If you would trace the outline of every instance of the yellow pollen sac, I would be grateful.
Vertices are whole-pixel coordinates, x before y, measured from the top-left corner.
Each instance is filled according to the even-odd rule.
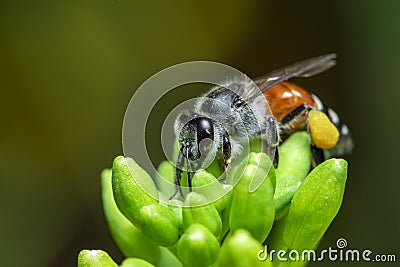
[[[309,128],[311,135],[312,140],[314,144],[318,147],[322,149],[329,149],[335,146],[339,139],[339,133],[336,127],[332,123],[325,113],[315,110],[309,112],[308,118]]]

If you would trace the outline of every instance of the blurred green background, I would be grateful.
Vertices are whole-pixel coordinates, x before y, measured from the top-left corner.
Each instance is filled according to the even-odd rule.
[[[338,52],[338,64],[334,69],[313,78],[294,81],[312,91],[337,111],[352,130],[356,143],[355,151],[349,159],[350,167],[344,203],[320,248],[334,247],[338,237],[346,238],[350,248],[370,249],[377,253],[394,253],[400,258],[399,242],[400,233],[398,151],[400,80],[400,1],[233,1],[222,3],[211,1],[107,1],[101,0],[73,1],[2,1],[0,3],[0,112],[1,116],[0,137],[0,210],[0,266],[75,266],[79,250],[85,248],[101,248],[107,251],[118,261],[122,258],[110,237],[102,215],[99,174],[102,169],[110,166],[114,157],[122,153],[121,128],[125,109],[135,89],[154,73],[170,65],[190,60],[211,60],[228,64],[241,70],[252,77],[261,75],[285,64],[330,52]],[[189,92],[179,96],[184,100],[197,92]],[[334,262],[330,266],[342,266],[346,263]],[[153,139],[157,141],[159,133],[155,131]],[[327,263],[315,263],[310,266],[322,266]],[[159,155],[155,162],[163,158]]]

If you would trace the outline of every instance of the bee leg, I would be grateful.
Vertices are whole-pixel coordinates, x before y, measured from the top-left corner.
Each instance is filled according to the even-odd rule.
[[[311,146],[312,158],[312,163],[313,167],[315,167],[325,161],[325,158],[323,149],[319,148],[312,144]]]
[[[178,194],[182,197],[184,197],[183,192],[181,186],[181,177],[182,169],[181,169],[184,163],[184,158],[182,153],[180,152],[179,151],[177,159],[176,168],[175,180],[176,190],[174,194],[170,197],[170,200],[175,198]]]
[[[187,164],[187,177],[189,192],[192,192],[192,185],[191,170],[190,162],[187,158],[186,160]]]
[[[283,118],[280,122],[282,125],[286,125],[288,124],[299,115],[306,110],[307,112],[313,109],[308,105],[304,103],[298,107]]]
[[[274,159],[273,160],[274,168],[276,169],[278,167],[279,161],[279,153],[277,148],[275,147]]]
[[[267,154],[270,158],[272,161],[275,168],[277,168],[277,167],[279,163],[279,153],[277,147],[278,146],[271,146],[267,139],[267,138],[262,137],[263,147],[263,152]]]
[[[187,149],[185,149],[185,158],[187,169],[187,180],[188,184],[189,192],[192,192],[192,186],[191,171],[191,167],[189,157],[189,150]]]
[[[265,151],[269,156],[273,162],[275,169],[278,165],[279,161],[279,154],[277,148],[279,144],[279,136],[277,123],[274,117],[272,116],[267,119],[267,126],[265,130],[263,135],[261,136],[263,144],[263,148]]]
[[[226,171],[228,167],[228,166],[231,162],[231,145],[229,137],[229,136],[226,131],[223,135],[222,140],[223,138],[222,150],[222,154],[224,166],[224,172],[222,176],[219,180],[221,183],[226,181]]]

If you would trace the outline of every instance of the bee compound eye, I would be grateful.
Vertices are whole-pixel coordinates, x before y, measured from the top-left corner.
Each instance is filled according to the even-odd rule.
[[[197,131],[198,139],[201,140],[207,138],[209,138],[213,140],[214,134],[213,124],[211,120],[207,118],[199,118],[198,120],[197,127]]]

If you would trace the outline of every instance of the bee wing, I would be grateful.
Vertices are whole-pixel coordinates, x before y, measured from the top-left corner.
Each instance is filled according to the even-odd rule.
[[[290,79],[296,77],[309,77],[320,73],[327,70],[332,67],[336,64],[335,57],[336,59],[336,54],[329,54],[309,59],[292,64],[276,70],[266,75],[256,79],[254,81],[261,90],[248,98],[247,100],[250,100],[274,86],[282,82]]]

